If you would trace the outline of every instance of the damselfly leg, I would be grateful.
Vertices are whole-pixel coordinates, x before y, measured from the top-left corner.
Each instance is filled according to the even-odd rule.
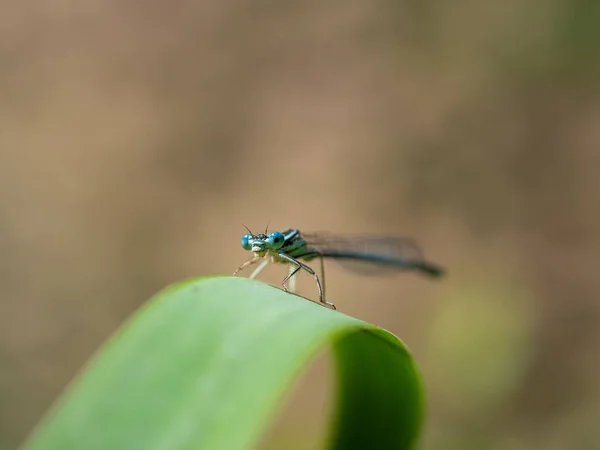
[[[249,277],[251,279],[253,279],[257,277],[262,271],[270,262],[268,259],[265,259],[252,273]]]
[[[260,258],[256,256],[253,257],[245,262],[234,271],[233,276],[237,275],[240,271],[249,266],[256,263]]]
[[[324,291],[318,276],[312,268],[290,256],[283,253],[279,253],[279,257],[284,260],[296,266],[295,269],[290,272],[287,277],[283,280],[282,285],[284,290],[288,290],[286,283],[291,277],[295,276],[297,272],[301,269],[303,269],[314,277],[319,293],[319,300],[321,303],[330,307],[333,309],[336,309],[335,305],[331,302],[327,302],[324,297]]]

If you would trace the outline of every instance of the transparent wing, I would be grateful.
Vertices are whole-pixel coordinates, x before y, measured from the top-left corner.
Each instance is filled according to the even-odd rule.
[[[346,268],[355,272],[368,275],[379,275],[396,272],[400,270],[421,269],[426,265],[422,250],[412,239],[402,237],[358,236],[337,236],[324,233],[303,233],[302,235],[309,248],[317,251],[326,258],[334,260]]]

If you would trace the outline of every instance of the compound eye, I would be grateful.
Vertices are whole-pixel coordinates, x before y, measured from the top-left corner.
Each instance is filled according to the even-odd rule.
[[[268,241],[272,249],[278,249],[282,247],[284,243],[284,237],[282,233],[275,231],[270,234],[268,238]]]
[[[252,246],[251,244],[252,236],[251,234],[246,234],[242,237],[241,241],[241,244],[244,249],[247,250],[251,250]]]

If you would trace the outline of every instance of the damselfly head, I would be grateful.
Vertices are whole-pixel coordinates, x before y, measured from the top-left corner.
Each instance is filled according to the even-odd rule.
[[[268,235],[266,234],[260,234],[254,235],[250,233],[244,235],[241,240],[242,247],[246,250],[251,251],[258,256],[264,256],[265,253],[270,250],[276,250],[282,247],[285,241],[284,235],[278,231],[274,231]]]

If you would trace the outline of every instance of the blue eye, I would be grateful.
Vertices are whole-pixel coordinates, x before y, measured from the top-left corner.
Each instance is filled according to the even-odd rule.
[[[284,243],[284,237],[282,233],[275,231],[270,234],[268,238],[268,241],[271,247],[272,248],[277,249],[281,247]]]
[[[251,238],[252,240],[252,235],[250,234],[246,234],[242,237],[241,241],[242,247],[246,250],[250,250],[252,246],[250,242]]]

